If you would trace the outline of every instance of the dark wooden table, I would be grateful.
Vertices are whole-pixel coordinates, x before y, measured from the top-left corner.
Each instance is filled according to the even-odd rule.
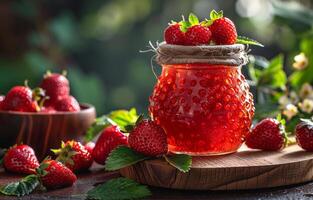
[[[230,199],[235,200],[240,199],[249,200],[258,199],[256,200],[268,199],[272,200],[281,199],[283,200],[288,199],[292,200],[305,199],[313,199],[313,183],[308,183],[304,184],[285,187],[259,190],[235,191],[188,191],[174,190],[151,187],[151,190],[153,194],[149,199],[163,199],[161,200],[170,199],[182,199],[186,200],[193,199],[203,199],[226,200]],[[78,176],[78,180],[73,187],[66,188],[42,193],[37,193],[18,199],[25,200],[43,200],[47,199],[60,200],[84,199],[84,197],[80,195],[85,193],[95,185],[106,181],[112,178],[119,177],[118,172],[105,172],[101,169],[97,168],[92,170],[92,172],[85,173]],[[20,179],[20,176],[11,174],[5,173],[3,169],[0,169],[0,185]],[[0,196],[0,200],[7,199],[16,199],[18,198],[4,196]]]

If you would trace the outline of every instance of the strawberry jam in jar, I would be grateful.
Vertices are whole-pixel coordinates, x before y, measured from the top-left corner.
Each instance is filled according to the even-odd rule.
[[[253,96],[249,91],[249,87],[241,71],[241,66],[247,63],[247,57],[244,45],[237,44],[233,45],[203,46],[188,46],[170,45],[161,43],[157,50],[157,61],[162,67],[162,72],[158,80],[150,99],[149,113],[154,121],[164,128],[168,138],[169,150],[174,153],[182,153],[201,156],[208,155],[218,155],[231,153],[236,151],[241,145],[250,128],[254,112]]]

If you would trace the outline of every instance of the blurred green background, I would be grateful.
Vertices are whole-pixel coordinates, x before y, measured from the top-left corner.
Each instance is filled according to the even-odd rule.
[[[148,98],[156,81],[150,67],[151,53],[140,53],[139,50],[146,50],[149,41],[162,41],[164,29],[170,20],[180,20],[182,14],[186,16],[192,11],[202,18],[208,17],[210,9],[224,10],[224,15],[230,18],[235,22],[239,35],[244,35],[256,39],[264,44],[266,48],[252,47],[252,54],[257,55],[252,67],[259,65],[264,68],[268,67],[270,62],[266,59],[271,59],[281,53],[278,70],[284,69],[287,75],[293,73],[292,69],[293,57],[303,51],[305,45],[309,55],[313,57],[312,48],[313,2],[309,0],[295,1],[245,0],[113,0],[21,0],[1,0],[0,5],[0,93],[5,94],[12,86],[23,83],[25,79],[29,80],[30,86],[35,87],[46,70],[59,72],[66,68],[71,84],[72,94],[77,97],[79,101],[92,103],[96,106],[99,114],[108,112],[114,109],[135,107],[141,112],[147,112]],[[287,82],[283,74],[275,84],[269,83],[270,87],[274,86],[282,92]],[[313,82],[313,66],[309,65],[310,74],[306,76],[308,82]],[[252,88],[260,104],[264,103],[258,94],[258,87]],[[245,72],[248,78],[248,68],[244,68]],[[306,71],[299,75],[301,80]],[[294,88],[301,83],[294,83]],[[258,77],[254,77],[256,85]]]

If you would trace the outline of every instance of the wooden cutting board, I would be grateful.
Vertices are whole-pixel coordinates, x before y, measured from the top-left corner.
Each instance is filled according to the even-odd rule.
[[[153,186],[178,189],[191,190],[231,190],[248,189],[267,188],[301,183],[313,180],[313,152],[306,152],[296,145],[292,145],[279,152],[270,152],[254,150],[250,150],[243,146],[237,153],[223,156],[205,157],[193,157],[193,162],[191,170],[187,173],[183,173],[172,167],[162,159],[148,160],[120,170],[121,175],[135,180],[141,183]]]

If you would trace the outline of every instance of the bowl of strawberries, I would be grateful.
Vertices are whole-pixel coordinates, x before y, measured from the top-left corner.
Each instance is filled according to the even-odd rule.
[[[48,154],[51,148],[55,148],[59,146],[61,140],[65,141],[71,139],[79,140],[83,135],[87,129],[94,121],[96,116],[96,112],[94,106],[87,104],[79,103],[74,97],[70,95],[70,89],[69,82],[65,74],[46,72],[38,88],[32,89],[25,84],[24,86],[13,86],[5,96],[0,96],[0,147],[5,148],[17,143],[24,143],[32,146],[37,153],[39,158],[42,158]]]

